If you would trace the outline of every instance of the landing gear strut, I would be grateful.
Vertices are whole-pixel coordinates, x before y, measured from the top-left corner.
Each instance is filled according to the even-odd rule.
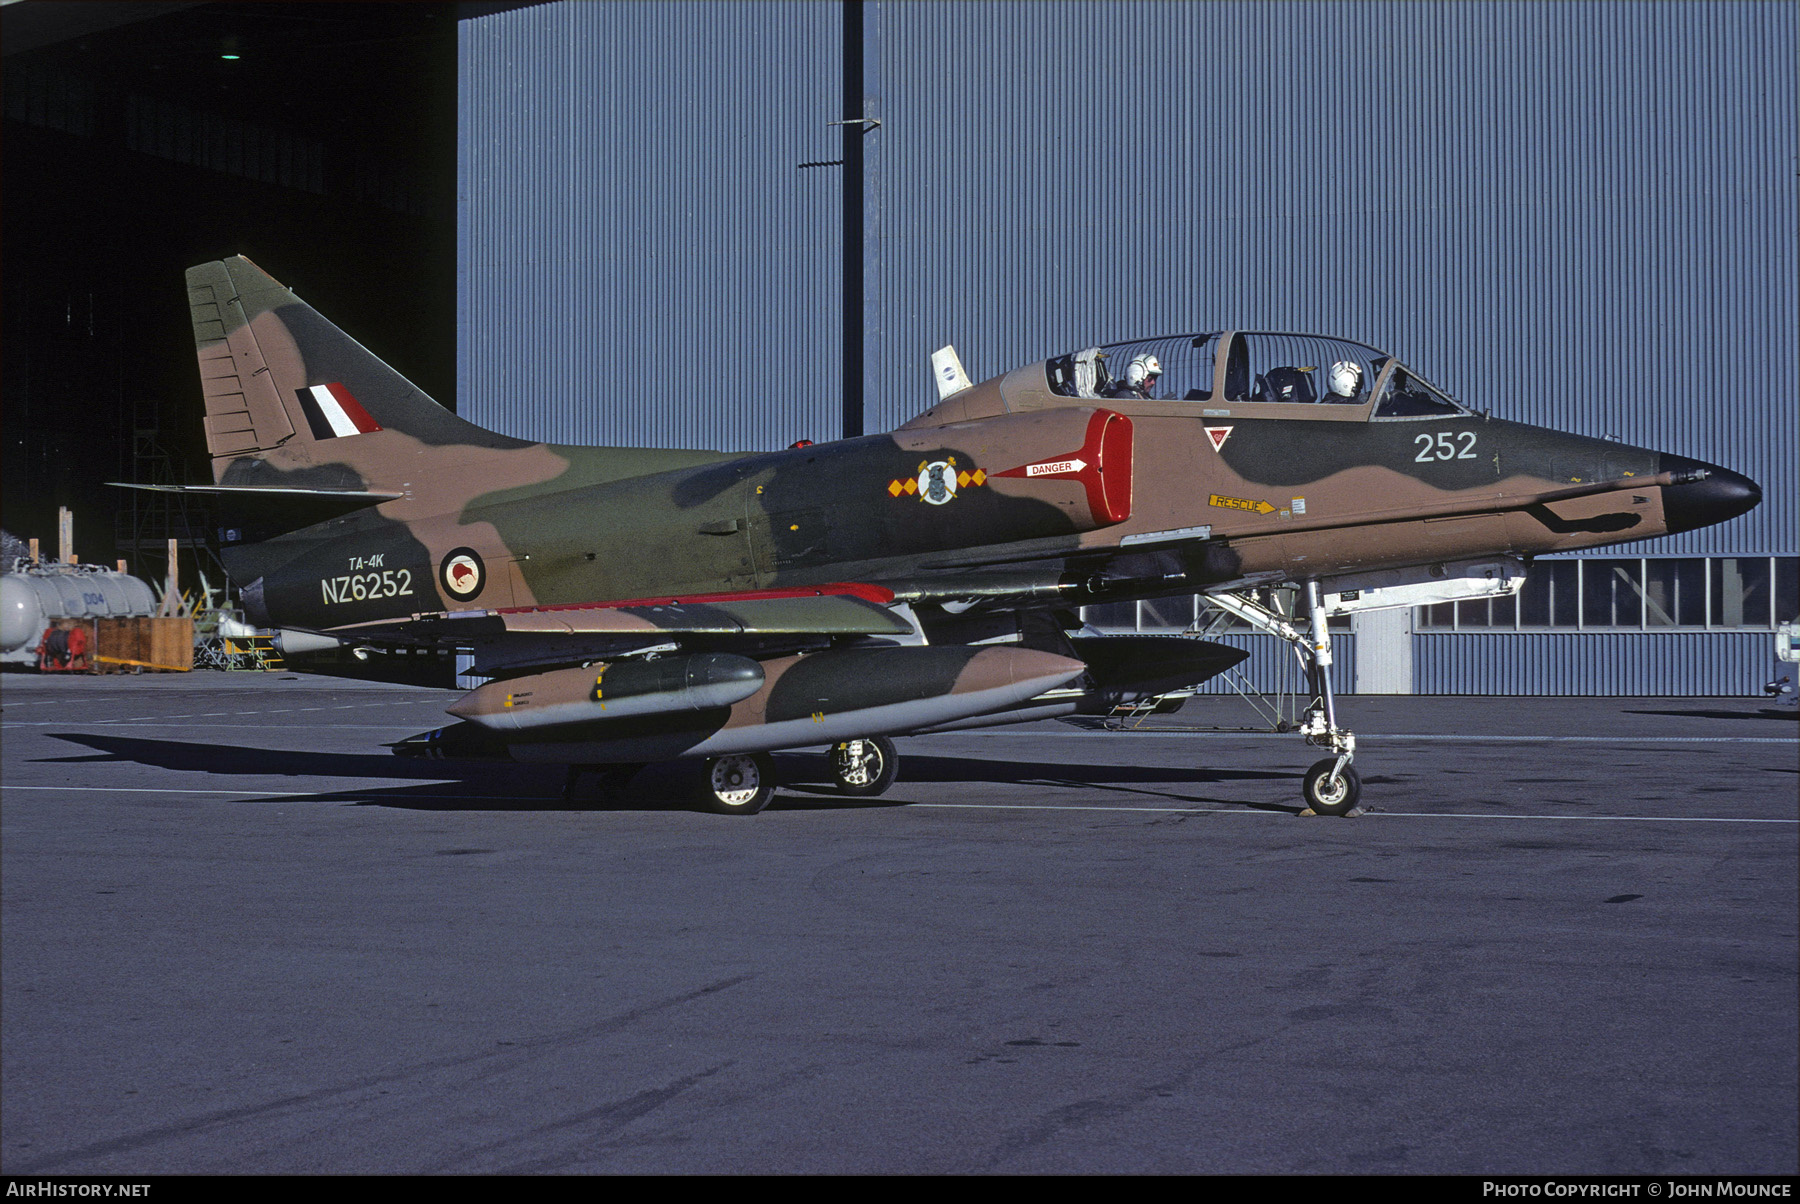
[[[1311,765],[1303,780],[1303,796],[1312,814],[1332,816],[1350,815],[1359,802],[1361,783],[1354,766],[1355,734],[1338,726],[1330,677],[1331,637],[1317,580],[1306,580],[1303,592],[1309,619],[1307,631],[1302,632],[1283,615],[1240,593],[1213,595],[1210,600],[1260,631],[1290,643],[1308,679],[1311,700],[1300,729],[1308,744],[1329,750],[1332,755]]]

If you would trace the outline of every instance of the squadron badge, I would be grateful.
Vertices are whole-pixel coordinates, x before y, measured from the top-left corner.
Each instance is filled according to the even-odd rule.
[[[917,476],[903,480],[897,478],[891,481],[887,491],[898,499],[902,494],[913,495],[932,505],[942,505],[954,500],[960,490],[984,485],[988,475],[978,467],[973,470],[959,469],[955,456],[948,456],[942,460],[921,462]]]
[[[920,467],[920,494],[923,500],[936,506],[952,501],[956,494],[957,484],[954,474],[954,459],[930,462]]]

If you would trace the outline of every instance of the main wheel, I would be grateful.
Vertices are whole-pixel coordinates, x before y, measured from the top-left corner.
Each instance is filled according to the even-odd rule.
[[[1345,765],[1342,771],[1334,777],[1333,771],[1337,764],[1337,758],[1327,758],[1316,763],[1306,772],[1303,783],[1303,796],[1309,807],[1318,815],[1331,816],[1343,816],[1355,807],[1360,797],[1360,778],[1353,765]]]
[[[772,761],[765,753],[729,755],[713,759],[707,763],[702,799],[712,811],[722,814],[747,815],[759,813],[772,798],[774,790]]]
[[[882,795],[896,779],[899,758],[893,741],[885,736],[840,742],[834,745],[829,755],[832,776],[837,789],[847,795],[869,797]]]

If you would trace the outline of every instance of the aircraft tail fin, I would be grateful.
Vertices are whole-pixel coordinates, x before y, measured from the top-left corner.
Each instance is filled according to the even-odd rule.
[[[370,489],[388,485],[386,463],[398,474],[418,442],[504,448],[528,446],[527,442],[489,432],[456,417],[249,260],[240,256],[188,268],[187,287],[206,410],[206,437],[217,484],[297,484],[323,488]]]

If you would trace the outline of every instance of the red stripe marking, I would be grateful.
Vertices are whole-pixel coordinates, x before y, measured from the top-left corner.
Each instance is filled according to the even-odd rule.
[[[343,384],[335,382],[327,382],[324,386],[338,402],[346,415],[356,427],[359,433],[369,433],[383,429],[360,404]]]
[[[893,601],[895,596],[892,590],[875,585],[859,583],[835,583],[822,586],[681,596],[661,596],[628,600],[521,607],[498,608],[489,613],[500,614],[514,614],[577,610],[620,609],[681,604],[698,604],[824,596],[852,596],[871,603],[884,605]]]

